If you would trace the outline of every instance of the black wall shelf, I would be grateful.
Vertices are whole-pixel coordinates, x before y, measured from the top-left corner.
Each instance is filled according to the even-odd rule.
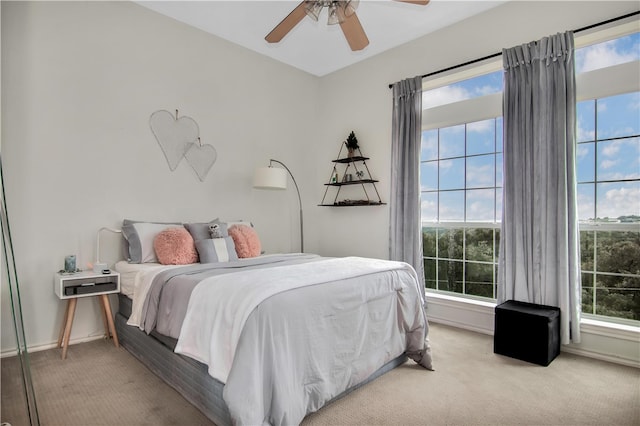
[[[359,148],[354,151],[357,155],[342,157],[342,151],[346,143],[342,143],[337,159],[331,161],[334,163],[329,182],[324,184],[326,187],[322,202],[317,206],[336,207],[377,206],[386,204],[381,199],[375,184],[380,181],[373,179],[366,163],[369,158],[362,155]],[[339,200],[340,191],[343,186],[360,185],[366,198],[358,200],[343,199]],[[337,187],[333,201],[327,202],[327,195],[330,187]],[[368,195],[372,188],[378,199],[373,199]]]

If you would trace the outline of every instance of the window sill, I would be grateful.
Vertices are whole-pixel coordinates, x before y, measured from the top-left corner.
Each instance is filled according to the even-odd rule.
[[[623,338],[629,340],[634,340],[638,341],[640,338],[640,326],[635,326],[624,324],[620,324],[613,322],[605,321],[589,318],[581,318],[581,331],[612,337]]]
[[[562,345],[562,351],[640,368],[640,327],[587,318],[581,318],[581,328],[582,342],[578,344]],[[491,301],[485,301],[460,297],[454,295],[431,292],[427,289],[426,293],[427,309],[427,314],[429,321],[470,330],[489,335],[493,335],[494,329],[494,315],[496,303]]]

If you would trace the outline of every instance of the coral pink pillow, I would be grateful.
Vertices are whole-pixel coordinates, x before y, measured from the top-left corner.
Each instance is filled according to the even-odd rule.
[[[198,261],[198,255],[193,238],[189,232],[183,227],[173,227],[164,230],[157,234],[153,243],[157,258],[160,263],[166,265],[179,265],[195,263]]]
[[[234,225],[228,228],[228,233],[234,241],[236,252],[239,258],[247,258],[259,256],[261,252],[261,244],[258,236],[256,232],[252,227],[244,225]]]

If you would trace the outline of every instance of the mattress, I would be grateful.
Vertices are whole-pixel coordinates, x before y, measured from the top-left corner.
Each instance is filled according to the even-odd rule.
[[[119,295],[120,309],[116,315],[115,324],[121,345],[164,381],[181,394],[184,398],[201,411],[218,426],[229,426],[233,424],[228,408],[223,398],[224,384],[210,376],[207,371],[207,366],[188,357],[175,353],[166,343],[168,338],[153,333],[149,335],[136,327],[127,325],[127,317],[123,314],[131,311],[131,299],[121,294]],[[403,364],[409,359],[404,354],[386,363],[361,383],[348,389],[331,400],[326,405],[330,404],[387,372]]]
[[[130,317],[132,310],[132,299],[127,296],[123,294],[119,294],[119,300],[118,311],[122,316],[123,318],[127,319]],[[167,336],[161,334],[154,330],[150,334],[150,335],[172,351],[174,350],[177,343],[177,339]]]
[[[136,264],[123,260],[116,262],[114,269],[120,274],[121,293],[133,299],[136,279],[140,279],[141,273],[166,269],[169,269],[175,267],[174,265],[162,265],[158,263],[150,263]]]

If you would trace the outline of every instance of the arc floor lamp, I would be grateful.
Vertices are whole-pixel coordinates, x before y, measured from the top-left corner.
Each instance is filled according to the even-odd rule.
[[[297,193],[299,204],[300,228],[300,251],[304,253],[303,221],[303,212],[301,198],[299,188],[293,175],[287,166],[283,163],[274,159],[270,159],[269,166],[256,169],[253,182],[253,187],[257,189],[264,189],[285,190],[287,187],[287,177],[285,171],[286,170],[294,183]],[[273,167],[273,163],[279,164],[285,169]]]

